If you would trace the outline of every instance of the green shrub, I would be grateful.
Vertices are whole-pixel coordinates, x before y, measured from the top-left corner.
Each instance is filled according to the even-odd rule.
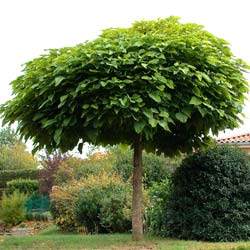
[[[78,199],[76,205],[76,217],[78,222],[81,226],[85,228],[88,233],[126,232],[131,229],[131,189],[129,184],[125,183],[118,177],[114,175],[108,175],[104,173],[99,176],[89,176],[85,181],[79,193]]]
[[[181,161],[182,157],[177,157],[172,159],[165,157],[162,155],[157,155],[150,153],[143,152],[143,182],[145,188],[149,187],[155,182],[159,182],[169,177],[174,170],[178,167]],[[118,175],[122,176],[125,181],[126,181],[132,177],[133,165],[133,151],[129,149],[123,152],[119,147],[116,147],[111,151],[114,156],[116,160],[115,160],[113,169]]]
[[[131,185],[125,182],[120,178],[112,174],[109,174],[104,171],[98,175],[89,175],[81,181],[75,182],[64,186],[54,187],[51,193],[51,213],[55,224],[65,231],[81,231],[86,233],[109,232],[123,232],[128,231],[131,227]]]
[[[38,179],[38,171],[35,169],[21,169],[19,170],[1,170],[0,173],[0,188],[5,188],[7,183],[7,182],[12,180],[21,178],[24,179],[30,179],[34,180]]]
[[[160,182],[155,182],[149,189],[149,193],[150,205],[147,207],[146,212],[146,221],[147,229],[150,233],[154,233],[155,234],[160,235],[164,234],[165,226],[166,221],[165,220],[166,215],[165,214],[167,210],[167,202],[169,195],[170,183],[170,179],[166,179]]]
[[[38,180],[24,179],[19,178],[19,179],[12,180],[7,182],[7,186],[6,191],[8,194],[12,194],[15,190],[17,190],[22,193],[29,194],[35,193],[38,192],[39,186]]]
[[[0,219],[3,221],[6,226],[13,226],[18,224],[24,220],[25,220],[25,213],[24,204],[28,196],[18,191],[14,191],[11,195],[7,195],[4,193],[1,200],[0,207]]]
[[[167,202],[167,207],[164,207],[165,211],[165,219],[164,217],[165,228],[164,235],[184,239],[188,239],[212,241],[235,241],[250,240],[250,166],[249,157],[238,149],[226,147],[218,147],[204,152],[198,152],[185,159],[180,168],[175,173],[173,177],[171,194]]]
[[[79,183],[71,183],[71,184],[59,187],[59,186],[54,187],[50,195],[51,202],[50,206],[50,210],[54,223],[63,230],[66,231],[77,231],[77,228],[80,227],[76,219],[76,215],[75,211],[76,203],[78,197],[78,193],[81,187]]]
[[[51,216],[49,212],[42,212],[44,213],[36,212],[29,212],[28,214],[27,212],[25,216],[27,221],[47,221],[49,220]]]
[[[55,185],[64,185],[65,183],[69,183],[73,181],[79,181],[80,179],[85,178],[89,175],[97,175],[102,172],[104,171],[111,172],[112,170],[113,164],[112,159],[112,155],[103,153],[96,153],[85,159],[81,159],[73,157],[71,157],[67,159],[63,162],[60,165],[55,177]]]

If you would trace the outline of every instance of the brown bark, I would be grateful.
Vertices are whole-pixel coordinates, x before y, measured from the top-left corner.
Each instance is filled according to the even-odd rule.
[[[133,181],[133,189],[132,210],[132,239],[135,240],[141,240],[143,237],[143,232],[142,211],[142,145],[141,136],[139,135],[135,138],[134,151],[134,160]]]

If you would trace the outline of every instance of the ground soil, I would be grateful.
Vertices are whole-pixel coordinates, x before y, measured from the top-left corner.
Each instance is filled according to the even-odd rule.
[[[41,221],[26,221],[28,222],[24,222],[16,226],[12,227],[10,227],[0,226],[0,235],[7,236],[14,236],[29,235],[33,235],[46,228],[51,224],[49,222]]]

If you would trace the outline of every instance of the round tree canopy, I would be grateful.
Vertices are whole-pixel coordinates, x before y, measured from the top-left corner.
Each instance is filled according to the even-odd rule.
[[[0,109],[5,122],[10,124],[17,121],[20,134],[26,139],[32,138],[36,149],[40,149],[45,146],[49,149],[60,148],[65,151],[74,148],[80,141],[103,145],[120,143],[133,144],[135,136],[140,134],[145,149],[161,152],[170,155],[180,151],[187,151],[195,147],[201,147],[209,142],[209,131],[215,134],[224,129],[237,127],[241,121],[239,116],[241,112],[248,86],[243,74],[249,68],[243,61],[234,57],[227,42],[204,30],[202,26],[190,23],[182,24],[176,16],[152,21],[135,22],[130,28],[105,29],[97,39],[72,47],[53,49],[26,64],[22,75],[12,82],[14,98],[2,105]]]

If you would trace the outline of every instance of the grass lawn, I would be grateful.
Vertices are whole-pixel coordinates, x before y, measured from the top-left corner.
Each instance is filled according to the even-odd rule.
[[[84,250],[88,249],[105,250],[218,250],[250,250],[250,242],[226,243],[208,243],[192,241],[188,241],[172,240],[149,236],[145,236],[144,240],[140,242],[135,242],[131,241],[131,235],[125,234],[101,235],[92,235],[70,234],[64,234],[59,231],[53,226],[36,235],[30,236],[4,237],[0,237],[0,250]]]

